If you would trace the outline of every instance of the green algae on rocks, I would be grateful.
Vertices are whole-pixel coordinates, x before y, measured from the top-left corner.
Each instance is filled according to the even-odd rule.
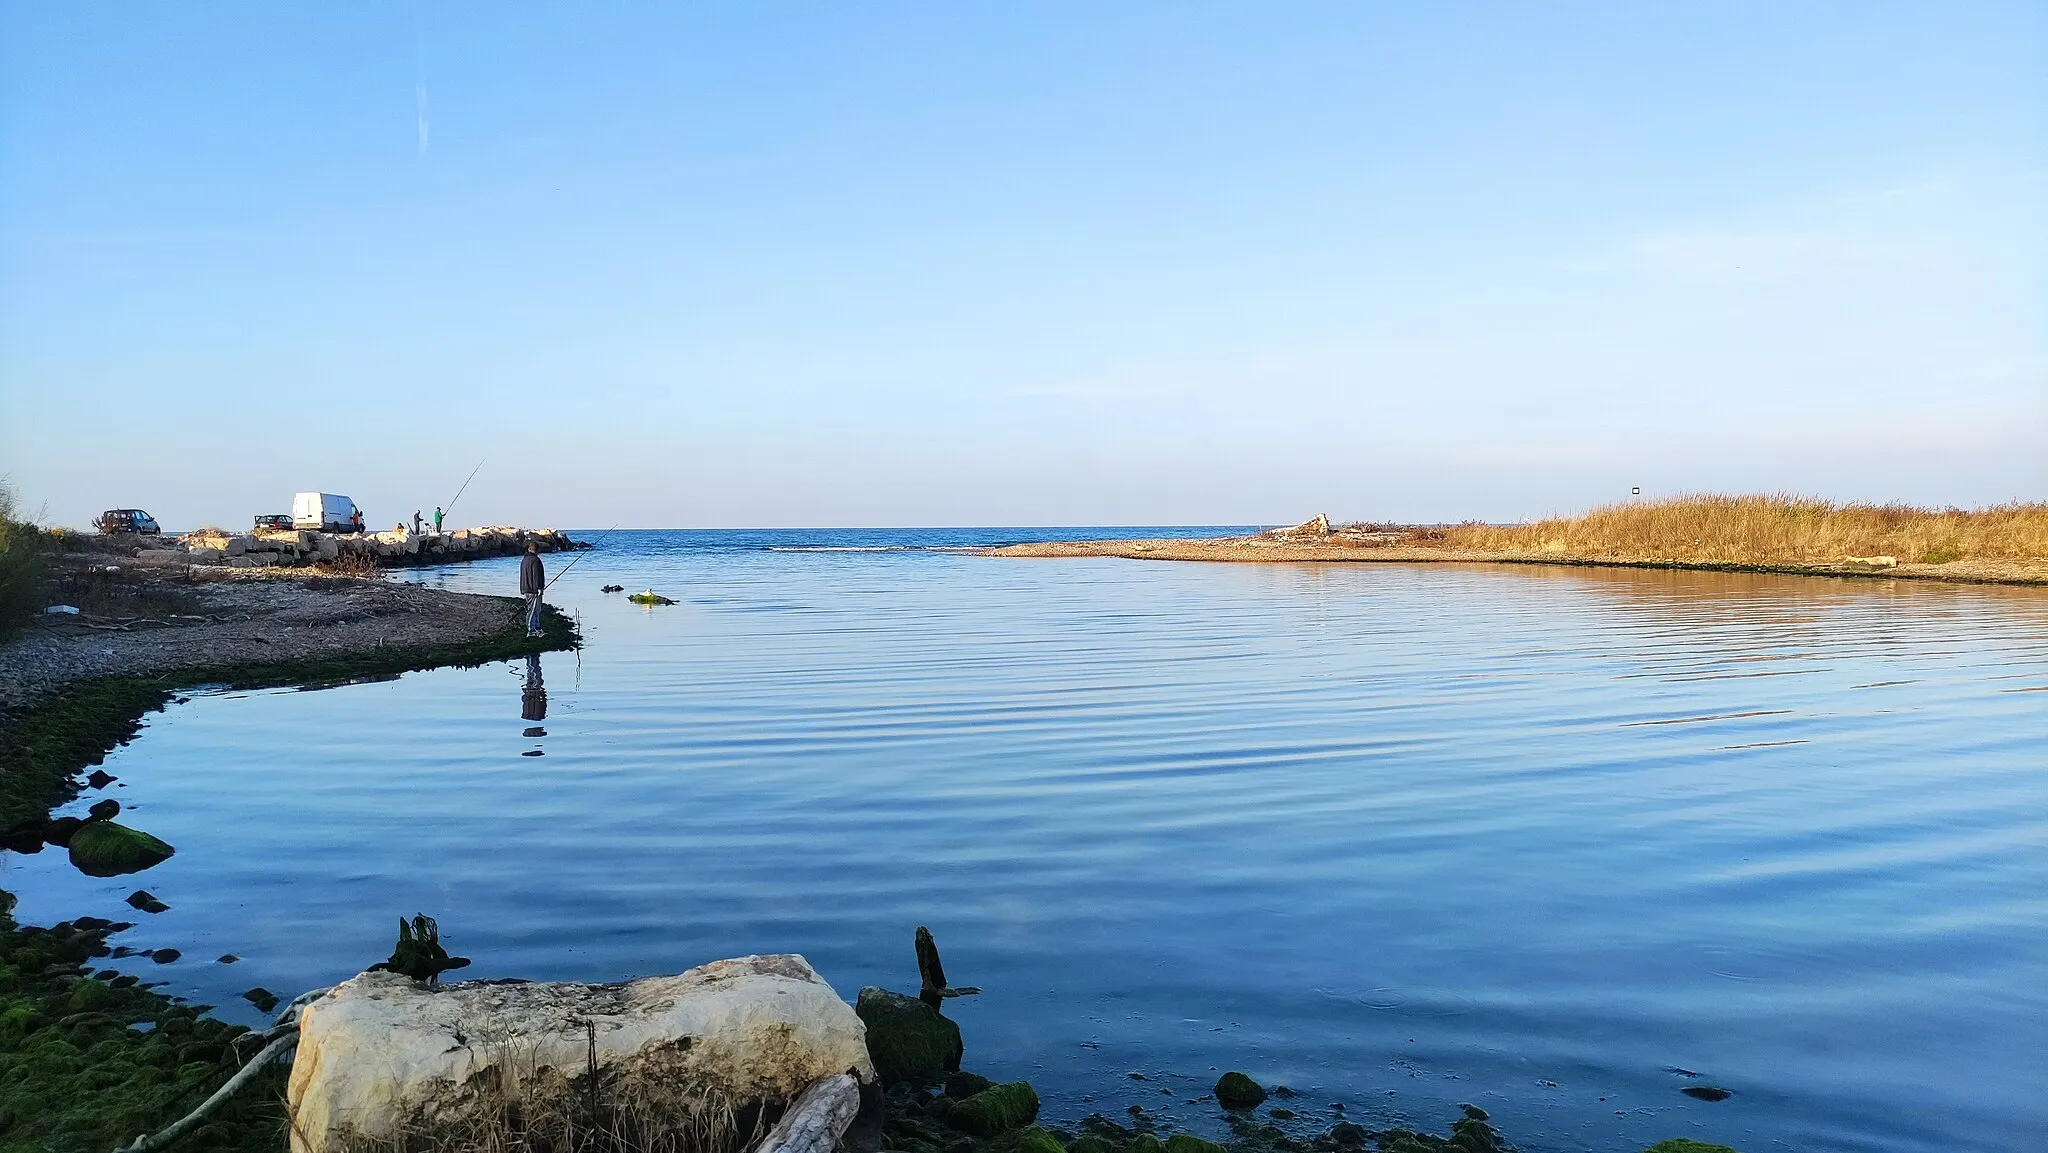
[[[988,1137],[1030,1124],[1038,1115],[1040,1101],[1033,1087],[1025,1081],[994,1085],[959,1101],[947,1112],[945,1120],[949,1127],[977,1136]]]
[[[94,958],[109,955],[105,936],[125,926],[90,917],[46,927],[18,926],[11,917],[13,897],[0,892],[0,1153],[104,1153],[184,1116],[218,1088],[256,1050],[248,1030],[203,1017],[204,1006],[181,1006],[124,976],[105,980],[89,975]],[[278,1153],[285,1145],[284,1068],[274,1066],[178,1145],[178,1149],[241,1153]]]
[[[140,872],[162,862],[174,854],[173,847],[152,835],[111,820],[94,820],[86,822],[71,835],[67,848],[72,864],[86,875],[103,878]]]

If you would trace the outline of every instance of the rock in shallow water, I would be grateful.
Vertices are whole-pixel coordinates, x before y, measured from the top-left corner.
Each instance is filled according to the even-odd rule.
[[[148,834],[110,820],[96,820],[80,824],[70,835],[67,847],[73,865],[89,876],[108,877],[137,872],[150,868],[173,855],[175,851],[172,846]]]
[[[946,1077],[944,1084],[944,1096],[957,1100],[972,1096],[992,1087],[995,1083],[988,1078],[972,1072],[959,1072]]]
[[[1217,1100],[1224,1108],[1232,1110],[1244,1110],[1254,1108],[1266,1100],[1267,1094],[1263,1088],[1242,1072],[1231,1071],[1224,1074],[1215,1085],[1214,1092]]]
[[[959,1068],[964,1048],[958,1025],[919,999],[873,987],[861,989],[855,1009],[867,1029],[867,1047],[876,1070],[884,1083],[936,1081]]]
[[[46,843],[60,847],[68,847],[72,836],[84,823],[80,818],[67,816],[50,819],[43,827],[42,836]]]
[[[947,1126],[977,1136],[988,1137],[1027,1125],[1036,1119],[1040,1103],[1035,1090],[1026,1081],[995,1085],[959,1101],[946,1116]]]
[[[126,903],[140,911],[153,914],[168,911],[169,906],[145,890],[138,889],[126,899]]]

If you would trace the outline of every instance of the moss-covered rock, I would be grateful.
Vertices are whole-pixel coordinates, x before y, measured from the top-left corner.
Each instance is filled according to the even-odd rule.
[[[1223,1074],[1214,1087],[1214,1094],[1217,1100],[1224,1108],[1234,1110],[1248,1110],[1256,1107],[1268,1099],[1266,1090],[1242,1072],[1231,1071]]]
[[[1035,1091],[1027,1081],[996,1085],[957,1102],[945,1119],[950,1127],[976,1136],[987,1137],[1031,1124],[1036,1118],[1040,1103]]]
[[[71,835],[68,848],[72,864],[88,876],[108,877],[138,872],[156,865],[174,854],[174,848],[156,837],[111,820],[96,820],[83,823]]]
[[[17,927],[6,915],[11,901],[0,892],[0,1107],[9,1122],[0,1132],[0,1150],[47,1150],[51,1153],[103,1153],[182,1117],[228,1078],[251,1051],[243,1029],[202,1017],[129,980],[119,984],[84,975],[114,924],[90,919],[43,928]],[[283,1148],[286,1133],[281,1105],[286,1069],[280,1064],[261,1073],[258,1083],[223,1106],[218,1118],[180,1145],[180,1149],[275,1153]],[[130,1022],[154,1024],[148,1033],[130,1027]]]
[[[944,1085],[945,1096],[956,1099],[961,1099],[972,1096],[993,1086],[994,1082],[983,1076],[970,1072],[958,1072],[946,1077]]]
[[[1686,1138],[1671,1138],[1660,1142],[1646,1149],[1643,1153],[1738,1153],[1733,1149],[1724,1145],[1708,1143]]]
[[[964,1047],[958,1025],[917,998],[871,987],[860,990],[855,1009],[867,1029],[867,1048],[879,1076],[885,1084],[901,1082],[930,1083],[959,1070]]]
[[[1228,1153],[1222,1145],[1187,1134],[1181,1133],[1170,1136],[1164,1143],[1165,1153]]]
[[[42,837],[47,844],[67,848],[72,837],[84,823],[81,818],[65,816],[51,819],[43,826]]]
[[[1035,1125],[1028,1125],[1004,1137],[997,1143],[992,1143],[992,1153],[1068,1153],[1057,1138],[1046,1130]]]

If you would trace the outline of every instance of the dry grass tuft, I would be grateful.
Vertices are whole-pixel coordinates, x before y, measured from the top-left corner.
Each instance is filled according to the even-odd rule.
[[[1895,557],[1901,565],[1939,565],[1962,561],[2041,563],[2048,560],[2048,502],[2012,503],[1981,509],[1927,509],[1901,505],[1846,504],[1789,494],[1725,496],[1705,494],[1604,506],[1577,517],[1548,519],[1516,526],[1461,525],[1445,531],[1443,545],[1452,548],[1515,553],[1551,553],[1584,558],[1748,564],[1838,564],[1852,557]]]
[[[340,1145],[351,1153],[736,1153],[764,1133],[768,1119],[759,1105],[745,1106],[732,1101],[727,1092],[688,1073],[678,1055],[654,1051],[617,1065],[598,1063],[594,1045],[585,1070],[573,1077],[539,1065],[512,1042],[486,1045],[491,1061],[481,1073],[438,1099],[415,1104],[398,1135],[371,1140],[359,1134],[344,1135]]]

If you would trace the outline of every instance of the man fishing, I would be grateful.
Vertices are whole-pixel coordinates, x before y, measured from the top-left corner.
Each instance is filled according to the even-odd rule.
[[[437,506],[433,515],[434,534],[438,535],[442,533],[442,528],[444,513],[442,507]]]
[[[529,542],[520,568],[520,591],[526,600],[528,638],[542,636],[541,623],[542,596],[546,588],[545,571],[539,555],[537,543]]]

